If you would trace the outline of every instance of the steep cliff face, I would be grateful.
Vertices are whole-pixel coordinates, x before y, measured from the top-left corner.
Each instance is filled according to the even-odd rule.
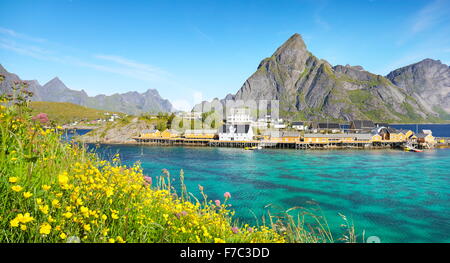
[[[167,100],[162,98],[156,89],[150,89],[143,93],[133,92],[129,92],[121,94],[105,95],[98,95],[94,97],[88,96],[84,89],[80,91],[69,89],[59,78],[55,77],[46,84],[42,86],[35,80],[25,81],[28,85],[28,90],[34,93],[31,100],[36,101],[63,102],[68,102],[97,109],[119,112],[130,114],[138,114],[146,112],[158,113],[159,112],[170,112],[174,110],[171,103]],[[11,92],[11,88],[14,86],[14,82],[22,80],[17,75],[10,73],[0,65],[0,75],[4,76],[4,81],[0,83],[0,93],[6,93]]]
[[[299,34],[295,34],[274,52],[272,56],[263,60],[258,67],[256,72],[248,78],[236,95],[228,95],[226,99],[243,100],[270,100],[275,99],[280,101],[280,115],[290,119],[323,120],[327,119],[332,120],[369,119],[377,121],[404,122],[413,121],[438,121],[438,114],[415,96],[412,96],[408,90],[397,86],[385,77],[365,71],[361,66],[332,66],[326,61],[317,58],[308,51],[302,38]]]
[[[427,110],[435,112],[443,118],[449,119],[450,115],[450,67],[440,62],[439,60],[426,59],[417,63],[403,67],[393,71],[386,76],[393,83],[420,102]]]

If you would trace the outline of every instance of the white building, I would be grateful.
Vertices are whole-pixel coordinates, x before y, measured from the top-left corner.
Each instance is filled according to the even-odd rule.
[[[248,141],[253,140],[253,130],[249,124],[229,124],[225,125],[221,125],[223,126],[219,129],[219,140],[226,141]]]
[[[285,129],[287,127],[286,124],[282,123],[274,123],[273,126],[273,128],[280,129]]]
[[[202,114],[202,112],[180,112],[176,114],[177,116],[183,119],[190,120],[201,120]]]
[[[252,121],[250,114],[250,109],[246,108],[231,108],[228,116],[227,117],[227,123],[251,123]]]
[[[308,128],[305,124],[304,122],[292,122],[292,128],[296,129],[297,130],[306,130]]]

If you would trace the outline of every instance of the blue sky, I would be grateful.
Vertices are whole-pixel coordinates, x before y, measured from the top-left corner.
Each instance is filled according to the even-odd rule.
[[[334,64],[360,65],[371,72],[384,75],[394,69],[428,58],[438,59],[450,65],[450,0],[444,0],[286,0],[211,1],[193,0],[168,1],[68,0],[0,0],[0,63],[9,71],[17,74],[24,79],[37,79],[42,85],[57,75],[70,88],[78,90],[84,89],[89,95],[120,93],[134,90],[142,92],[150,88],[156,88],[164,98],[170,99],[177,108],[186,109],[202,99],[222,98],[229,93],[235,93],[255,70],[261,60],[269,56],[294,33],[301,33],[311,53]]]

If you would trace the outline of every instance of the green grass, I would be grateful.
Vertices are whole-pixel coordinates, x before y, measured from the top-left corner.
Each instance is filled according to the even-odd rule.
[[[35,115],[39,113],[46,113],[50,119],[59,124],[64,124],[71,123],[75,121],[90,121],[98,119],[106,119],[110,117],[104,113],[115,113],[121,116],[125,115],[122,113],[112,112],[94,109],[78,105],[72,103],[60,102],[31,102],[30,107],[32,111],[31,113]]]
[[[448,113],[440,107],[438,106],[434,106],[433,109],[435,112],[439,114],[439,118],[443,119],[444,120],[448,120],[446,121],[450,120],[450,114]]]

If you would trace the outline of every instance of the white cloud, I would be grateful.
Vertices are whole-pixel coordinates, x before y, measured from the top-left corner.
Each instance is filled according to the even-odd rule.
[[[199,103],[205,100],[203,98],[203,93],[199,91],[194,91],[193,94],[193,102],[195,103]]]
[[[173,106],[176,110],[187,111],[191,111],[194,105],[189,102],[188,100],[181,99],[177,99],[172,101],[171,102]]]
[[[398,45],[403,45],[418,34],[431,30],[437,26],[448,22],[450,17],[450,13],[449,2],[445,0],[434,0],[414,14],[407,22],[406,30],[404,30],[404,33],[396,43]]]
[[[91,58],[81,58],[81,56],[59,55],[56,50],[49,47],[49,42],[43,39],[30,37],[26,35],[17,32],[13,30],[0,27],[0,34],[5,36],[0,39],[0,49],[11,51],[21,55],[27,56],[35,59],[49,61],[93,69],[99,71],[111,73],[124,76],[130,78],[147,82],[167,85],[174,85],[173,76],[169,73],[157,67],[139,62],[117,55],[94,55],[93,57],[96,61]],[[33,40],[33,44],[28,43]],[[57,45],[61,47],[58,43]]]
[[[204,101],[205,101],[209,100],[205,98],[204,97],[203,93],[197,90],[191,90],[190,94],[191,96],[187,98],[181,99],[177,99],[171,100],[171,102],[174,108],[178,110],[185,111],[191,111],[195,105],[196,105]]]
[[[10,29],[2,27],[0,27],[0,34],[6,35],[12,37],[24,40],[35,42],[40,42],[40,43],[48,41],[46,39],[33,37],[23,34],[22,34]]]
[[[419,11],[414,20],[411,27],[411,32],[414,34],[421,32],[437,24],[442,22],[447,19],[450,14],[450,10],[448,8],[448,2],[444,0],[435,0],[429,4]]]
[[[54,61],[61,62],[61,60],[51,54],[53,53],[48,50],[44,49],[43,48],[31,45],[18,44],[17,42],[12,40],[0,38],[0,48],[3,49],[15,52],[16,53],[27,56],[37,59],[41,60]]]

